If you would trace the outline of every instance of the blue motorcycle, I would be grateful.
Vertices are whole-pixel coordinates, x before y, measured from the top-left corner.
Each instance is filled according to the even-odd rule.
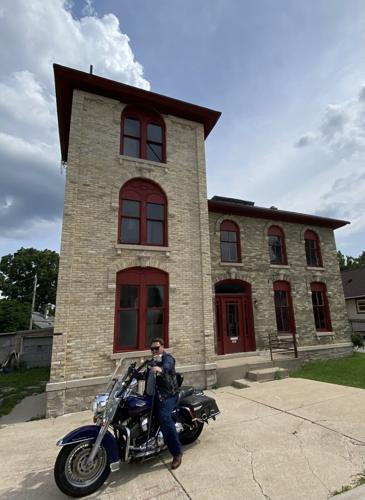
[[[98,394],[93,403],[94,424],[77,428],[58,441],[57,445],[62,447],[55,462],[54,473],[56,484],[64,494],[74,497],[80,497],[88,495],[100,488],[111,472],[119,471],[122,462],[141,461],[166,449],[159,423],[154,411],[153,397],[138,393],[138,376],[146,365],[153,364],[154,360],[148,360],[136,369],[136,363],[132,363],[122,376],[113,378],[105,393]],[[204,424],[218,415],[219,410],[214,399],[191,387],[181,386],[182,376],[177,374],[180,387],[177,406],[173,412],[173,416],[180,441],[184,445],[194,442],[202,432]]]

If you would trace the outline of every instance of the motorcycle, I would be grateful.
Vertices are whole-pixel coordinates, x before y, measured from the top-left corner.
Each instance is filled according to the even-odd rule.
[[[118,366],[105,393],[97,394],[92,405],[94,425],[86,425],[73,430],[57,442],[61,449],[55,462],[54,475],[57,486],[65,494],[74,497],[86,496],[98,490],[112,472],[118,471],[123,463],[142,461],[166,449],[159,423],[154,411],[154,397],[138,393],[138,382],[142,369],[155,364],[157,360],[147,360],[137,368],[134,361],[120,377],[115,377]],[[194,442],[200,435],[205,424],[212,420],[220,413],[215,400],[190,386],[182,386],[183,376],[176,373],[179,387],[177,404],[172,414],[181,444],[186,445]]]

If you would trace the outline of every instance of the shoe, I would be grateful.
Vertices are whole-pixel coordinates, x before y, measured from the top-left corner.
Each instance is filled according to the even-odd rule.
[[[182,459],[182,454],[180,454],[175,456],[174,456],[171,464],[171,468],[172,470],[176,469],[181,465]]]

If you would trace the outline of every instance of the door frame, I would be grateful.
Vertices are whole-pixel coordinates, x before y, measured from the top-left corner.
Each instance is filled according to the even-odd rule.
[[[216,339],[216,349],[218,355],[231,354],[235,353],[255,351],[256,347],[251,290],[251,285],[241,280],[222,280],[215,285],[225,285],[229,288],[230,285],[241,285],[242,289],[240,292],[220,293],[215,293],[215,305]],[[227,334],[225,322],[226,322],[226,306],[231,301],[239,303],[239,334],[240,338],[235,342],[230,345],[225,337]]]

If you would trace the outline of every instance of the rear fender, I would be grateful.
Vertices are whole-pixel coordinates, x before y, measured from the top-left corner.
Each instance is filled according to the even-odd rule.
[[[186,423],[191,426],[196,418],[196,417],[189,407],[179,406],[172,414],[173,418],[177,421],[181,421]]]
[[[73,430],[57,442],[57,446],[64,446],[77,443],[79,442],[88,441],[94,442],[100,431],[100,427],[95,425],[86,425]],[[118,462],[121,458],[120,449],[117,441],[111,433],[108,430],[105,435],[101,444],[103,445],[107,452],[110,463]]]

